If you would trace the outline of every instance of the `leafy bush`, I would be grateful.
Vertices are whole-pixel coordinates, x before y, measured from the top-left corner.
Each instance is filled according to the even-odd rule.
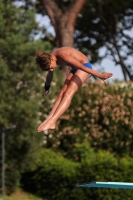
[[[62,199],[66,196],[67,192],[70,192],[69,196],[71,197],[73,194],[75,190],[75,185],[77,177],[77,169],[79,166],[79,164],[66,159],[50,150],[46,149],[42,149],[42,150],[39,157],[36,162],[36,169],[34,172],[30,172],[25,174],[22,180],[23,185],[25,190],[27,190],[31,192],[35,192],[37,194],[46,198],[47,199]]]
[[[81,183],[95,181],[104,181],[133,182],[132,167],[133,169],[133,159],[129,158],[118,159],[114,157],[114,155],[106,152],[100,151],[96,153],[90,147],[87,143],[76,146],[75,153],[78,152],[82,156],[81,162],[74,162],[62,157],[62,156],[55,153],[50,150],[46,149],[42,149],[39,157],[36,162],[36,170],[32,172],[24,174],[22,181],[25,190],[36,194],[42,197],[44,197],[48,200],[63,200],[61,199],[68,200],[88,200],[86,199],[95,200],[114,200],[112,199],[118,200],[122,199],[131,200],[133,197],[132,191],[128,190],[112,189],[106,189],[84,188],[76,188],[76,183]],[[86,151],[83,150],[86,149]]]
[[[85,139],[89,141],[91,145],[95,150],[102,149],[112,152],[119,156],[127,155],[133,156],[133,139],[132,141],[133,135],[133,91],[133,84],[129,82],[128,84],[123,82],[106,85],[95,82],[84,85],[73,98],[70,108],[66,112],[59,120],[58,123],[59,123],[55,131],[49,131],[48,137],[46,136],[47,147],[51,147],[54,149],[56,149],[69,158],[71,158],[72,154],[71,150],[76,143],[82,143]],[[50,133],[52,133],[52,137],[49,138]]]

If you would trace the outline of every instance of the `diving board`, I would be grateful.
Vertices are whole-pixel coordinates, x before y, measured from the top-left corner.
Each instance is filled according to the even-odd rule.
[[[76,184],[76,187],[90,187],[93,188],[91,187],[100,188],[114,188],[129,189],[133,189],[133,183],[123,182],[94,182],[96,181],[87,183]]]

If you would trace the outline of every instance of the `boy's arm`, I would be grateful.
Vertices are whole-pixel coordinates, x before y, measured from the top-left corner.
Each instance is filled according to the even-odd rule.
[[[47,86],[50,86],[51,83],[53,78],[53,70],[49,70],[46,77],[46,82],[45,82]]]
[[[44,84],[44,91],[42,96],[44,96],[48,94],[50,89],[50,85],[52,81],[53,77],[53,71],[51,70],[49,70],[47,76],[46,75],[46,80]]]
[[[104,80],[112,76],[112,73],[104,73],[102,74],[92,69],[88,68],[83,65],[78,61],[74,58],[70,56],[65,56],[67,55],[63,56],[63,60],[69,64],[77,68],[90,74],[94,76],[98,76],[97,77]]]

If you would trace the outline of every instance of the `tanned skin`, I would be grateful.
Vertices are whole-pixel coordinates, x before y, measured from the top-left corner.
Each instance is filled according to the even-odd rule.
[[[40,132],[45,131],[49,129],[55,129],[56,125],[56,122],[59,118],[68,108],[69,107],[74,94],[75,94],[87,79],[92,75],[97,77],[101,79],[106,83],[108,82],[105,80],[109,78],[114,74],[110,73],[102,73],[102,74],[92,69],[88,68],[83,65],[84,63],[88,63],[89,61],[87,57],[79,51],[71,47],[64,47],[54,50],[51,54],[51,62],[48,73],[46,77],[46,85],[50,85],[53,78],[53,72],[57,65],[65,66],[68,65],[72,68],[78,68],[78,69],[75,74],[71,73],[71,70],[67,77],[54,105],[50,113],[45,121],[38,127],[37,132]],[[49,93],[49,89],[48,91],[44,91],[43,95],[47,95]]]

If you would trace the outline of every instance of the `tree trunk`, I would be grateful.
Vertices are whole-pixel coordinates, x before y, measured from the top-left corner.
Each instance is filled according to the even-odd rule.
[[[47,13],[55,30],[56,36],[56,46],[59,47],[68,46],[73,47],[74,43],[74,33],[75,29],[74,26],[78,15],[84,4],[86,0],[73,0],[71,4],[68,6],[64,13],[63,13],[54,0],[42,0],[42,2],[43,6]],[[65,67],[61,67],[61,68],[64,72],[65,76],[69,71],[69,67],[67,66]]]

